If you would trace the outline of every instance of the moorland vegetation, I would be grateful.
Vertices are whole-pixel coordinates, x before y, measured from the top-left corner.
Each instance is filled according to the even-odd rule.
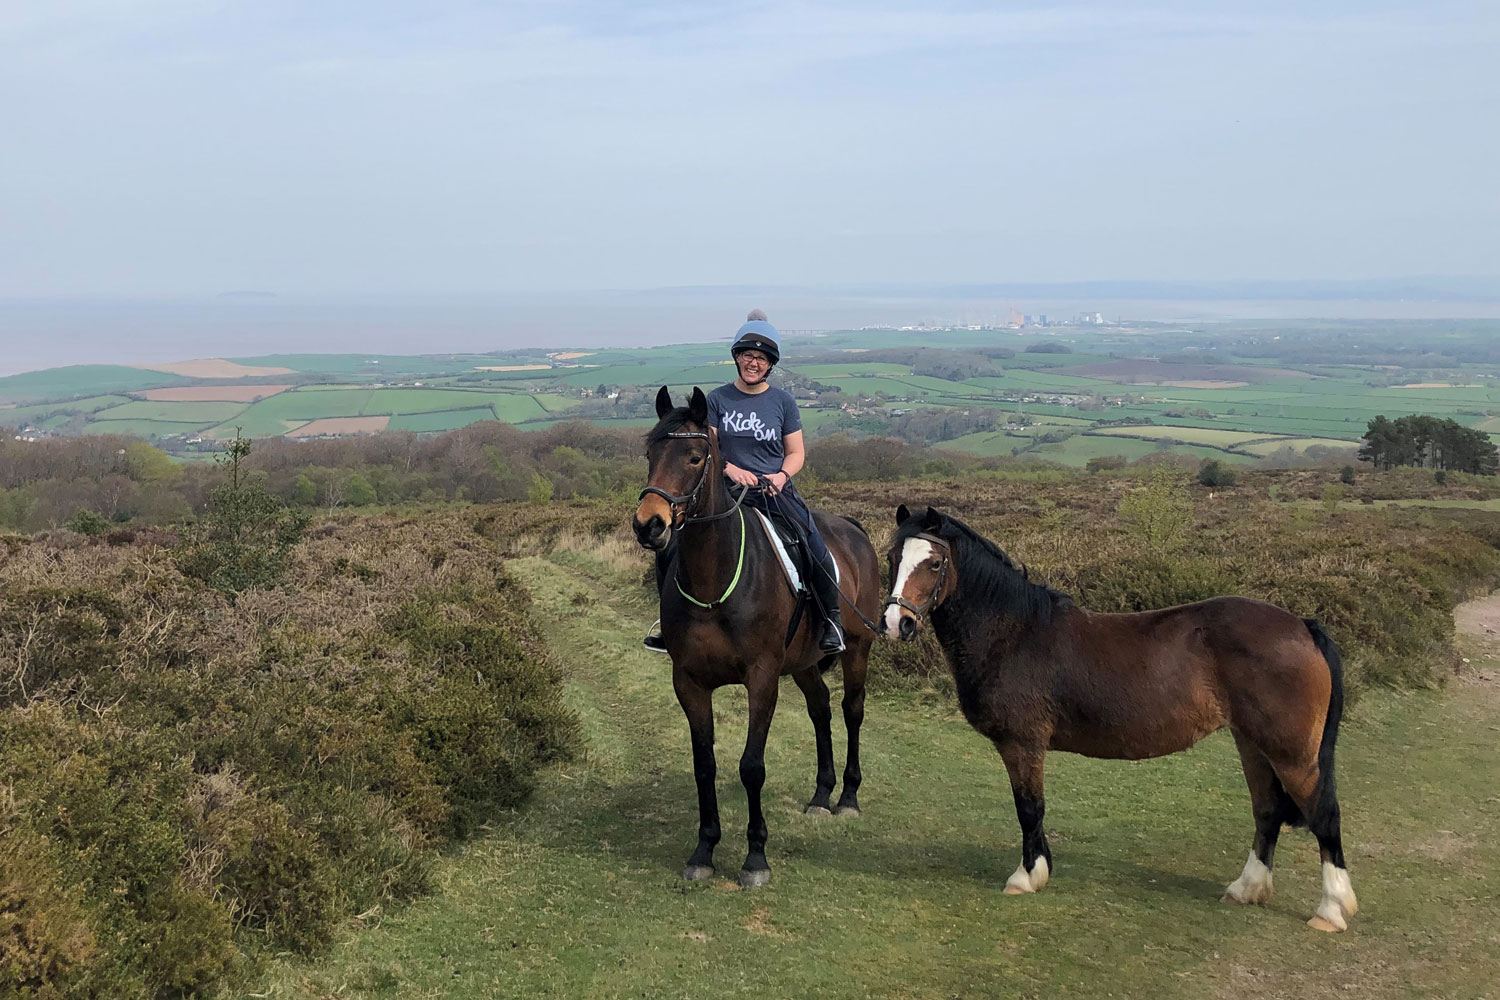
[[[272,951],[320,952],[340,925],[427,891],[436,850],[524,803],[542,768],[587,746],[588,737],[560,697],[570,666],[549,649],[507,561],[563,549],[607,554],[645,595],[653,576],[626,523],[643,479],[639,434],[580,425],[529,435],[496,423],[432,438],[396,435],[311,443],[257,442],[234,468],[175,464],[141,443],[101,438],[4,444],[5,496],[31,504],[0,544],[0,661],[10,665],[0,683],[0,987],[37,996],[200,995],[250,972]],[[817,444],[803,487],[815,504],[860,518],[883,544],[896,504],[940,506],[994,539],[1034,575],[1098,611],[1133,611],[1237,592],[1320,618],[1344,649],[1351,700],[1373,687],[1418,688],[1444,685],[1456,666],[1451,612],[1457,601],[1500,584],[1500,517],[1481,508],[1500,497],[1496,478],[1426,470],[1254,469],[1206,485],[1199,462],[1102,463],[1092,472],[927,451],[896,440],[831,438]],[[944,691],[948,672],[934,644],[877,644],[872,684]],[[74,501],[113,490],[133,502],[79,521]],[[365,482],[372,512],[349,511],[355,475]],[[248,554],[254,572],[214,573]],[[335,475],[347,492],[329,503]],[[1385,506],[1415,500],[1449,507]]]

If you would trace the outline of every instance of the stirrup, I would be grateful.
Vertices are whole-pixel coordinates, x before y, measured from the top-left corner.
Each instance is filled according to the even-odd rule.
[[[825,618],[822,634],[819,638],[818,650],[825,655],[833,655],[846,649],[845,635],[841,623]],[[824,648],[823,641],[830,626],[836,631],[838,638],[838,645],[836,649]]]
[[[660,631],[660,619],[657,619],[649,629],[642,642],[643,647],[651,651],[664,653],[668,652],[664,639]]]

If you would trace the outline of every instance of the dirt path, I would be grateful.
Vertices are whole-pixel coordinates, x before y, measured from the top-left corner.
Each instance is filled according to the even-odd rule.
[[[1500,592],[1481,598],[1464,603],[1455,608],[1455,626],[1458,640],[1457,644],[1464,660],[1459,673],[1459,684],[1482,686],[1500,690]]]

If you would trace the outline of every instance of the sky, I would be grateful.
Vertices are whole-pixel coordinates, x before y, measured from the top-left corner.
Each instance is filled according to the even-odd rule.
[[[1398,275],[1500,275],[1500,4],[1489,2],[1206,2],[1035,4],[765,2],[761,3],[407,0],[0,0],[0,299],[205,296],[247,291],[289,295],[566,293],[573,290],[745,285],[1364,278]]]

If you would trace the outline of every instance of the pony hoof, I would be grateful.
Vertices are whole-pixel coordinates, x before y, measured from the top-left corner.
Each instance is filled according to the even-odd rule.
[[[682,876],[684,880],[691,881],[697,881],[709,879],[713,876],[715,870],[712,866],[704,865],[689,865],[684,871]]]
[[[835,810],[835,814],[842,817],[858,818],[862,815],[861,810],[855,806],[840,806]]]
[[[743,888],[753,888],[767,885],[770,881],[771,874],[769,869],[754,870],[742,869],[738,876],[738,883]]]
[[[1307,921],[1308,926],[1314,929],[1328,933],[1339,933],[1347,928],[1344,926],[1340,926],[1328,920],[1321,916],[1315,916]]]
[[[827,807],[811,805],[805,809],[805,814],[811,816],[829,816],[833,814]]]

